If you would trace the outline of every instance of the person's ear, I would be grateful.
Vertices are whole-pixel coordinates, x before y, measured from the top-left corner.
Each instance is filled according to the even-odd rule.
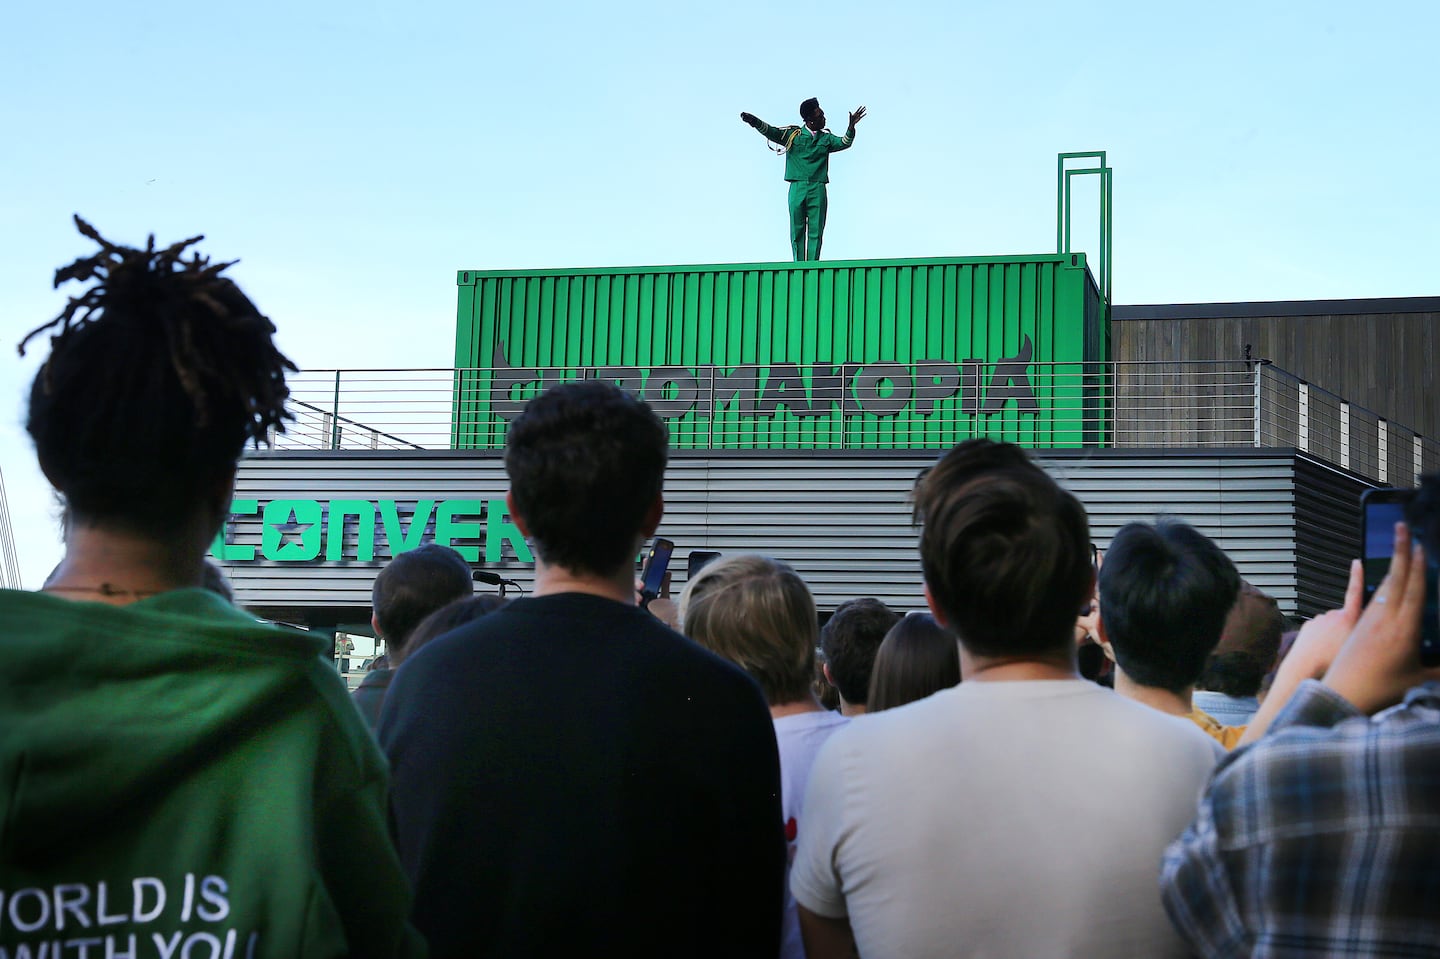
[[[826,681],[829,685],[838,689],[838,687],[832,677],[829,663],[822,663],[822,672]]]
[[[378,622],[377,616],[372,612],[371,622],[372,630],[377,638],[384,639],[383,633]]]
[[[211,527],[210,532],[212,537],[217,530],[222,528],[226,520],[230,515],[237,469],[233,467],[225,470],[213,480],[207,492],[206,507],[208,511],[206,518],[207,525]]]
[[[656,495],[655,499],[645,514],[642,540],[649,539],[657,530],[664,513],[664,503],[663,492]]]
[[[505,497],[506,508],[513,523],[520,532],[522,536],[528,539],[530,535],[527,521],[516,509],[515,497],[513,490],[507,490]]]
[[[927,605],[930,610],[933,617],[942,628],[950,629],[950,625],[947,618],[938,606],[934,598],[928,582],[923,584],[923,592]]]
[[[1096,614],[1096,625],[1095,632],[1098,645],[1100,645],[1106,656],[1112,663],[1116,663],[1114,651],[1107,634],[1104,619],[1103,611],[1097,609]]]

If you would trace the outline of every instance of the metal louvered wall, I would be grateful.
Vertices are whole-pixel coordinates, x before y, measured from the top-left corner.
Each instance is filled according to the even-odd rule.
[[[923,607],[915,532],[910,524],[908,493],[918,472],[936,460],[932,452],[676,452],[667,473],[664,534],[677,542],[674,589],[683,585],[685,554],[694,549],[766,553],[791,563],[809,583],[822,611],[858,595],[875,596],[903,610]],[[1103,548],[1121,524],[1165,514],[1186,520],[1218,541],[1249,580],[1276,598],[1286,613],[1311,613],[1339,602],[1358,517],[1359,480],[1288,450],[1243,449],[1219,451],[1046,451],[1037,458],[1088,507],[1094,541]],[[489,452],[336,452],[261,453],[242,460],[235,499],[254,501],[261,512],[273,500],[349,501],[398,501],[399,532],[407,531],[416,500],[479,500],[485,505],[451,518],[487,527],[480,509],[502,509],[507,483],[499,454]],[[322,625],[367,619],[372,579],[392,554],[382,520],[374,519],[374,559],[356,561],[360,535],[354,518],[343,521],[341,560],[290,561],[220,559],[235,587],[237,602],[266,614]],[[227,552],[262,551],[262,512],[234,516],[226,529]],[[499,561],[484,564],[530,588],[534,569],[506,542]],[[270,542],[297,542],[305,531],[292,528]],[[482,546],[482,537],[457,538],[456,545]],[[420,538],[435,538],[434,513]],[[330,534],[328,512],[321,531]]]

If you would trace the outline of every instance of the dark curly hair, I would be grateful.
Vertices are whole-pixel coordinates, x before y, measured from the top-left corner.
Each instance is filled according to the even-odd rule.
[[[111,243],[77,215],[77,229],[100,246],[100,251],[56,271],[54,286],[73,280],[91,284],[54,319],[31,331],[19,344],[20,355],[34,337],[51,330],[49,356],[31,385],[27,423],[43,473],[63,496],[71,517],[82,522],[103,522],[163,535],[184,525],[194,507],[232,472],[247,440],[268,443],[270,431],[283,431],[288,393],[284,374],[297,368],[273,345],[274,326],[222,272],[233,263],[212,263],[198,252],[184,253],[204,237],[200,235],[157,249],[153,235],[143,250]]]

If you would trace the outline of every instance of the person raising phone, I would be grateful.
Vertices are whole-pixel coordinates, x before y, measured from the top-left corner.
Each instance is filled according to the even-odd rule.
[[[1440,476],[1428,476],[1409,505],[1406,523],[1396,524],[1394,553],[1389,572],[1362,613],[1363,575],[1360,561],[1353,563],[1345,605],[1308,623],[1281,666],[1274,686],[1248,736],[1263,722],[1269,728],[1258,742],[1221,765],[1203,797],[1196,821],[1167,852],[1162,875],[1162,895],[1173,924],[1197,955],[1395,955],[1413,953],[1417,943],[1440,943],[1440,917],[1433,895],[1440,868],[1440,696],[1440,668],[1425,668],[1420,658],[1420,637],[1427,604],[1427,559],[1440,545]]]

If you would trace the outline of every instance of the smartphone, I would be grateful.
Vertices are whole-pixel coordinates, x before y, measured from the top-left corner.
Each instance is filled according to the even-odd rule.
[[[674,549],[674,543],[669,539],[656,537],[645,557],[641,575],[642,586],[641,591],[642,596],[646,602],[659,596]]]
[[[722,554],[717,551],[702,551],[698,550],[689,552],[687,562],[687,581],[693,578],[710,563],[720,558]]]
[[[1368,490],[1362,497],[1362,562],[1364,574],[1364,597],[1367,605],[1389,570],[1394,550],[1394,526],[1404,520],[1406,508],[1415,491],[1389,488]],[[1440,666],[1440,592],[1437,588],[1437,571],[1440,567],[1440,549],[1426,548],[1426,595],[1421,627],[1420,650],[1422,665]]]

